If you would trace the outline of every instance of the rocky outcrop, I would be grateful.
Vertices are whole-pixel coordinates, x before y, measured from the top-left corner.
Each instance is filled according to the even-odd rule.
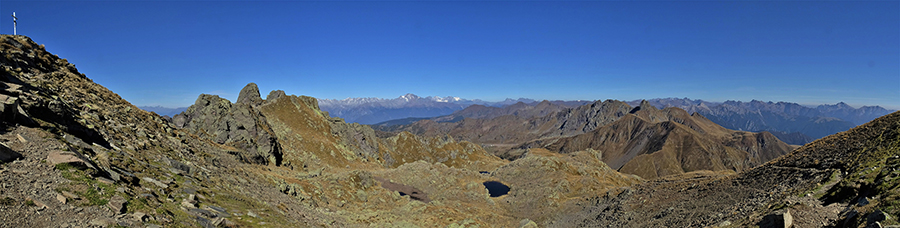
[[[274,133],[268,124],[264,115],[255,108],[263,103],[256,84],[251,83],[241,90],[237,102],[233,104],[229,101],[214,95],[200,94],[194,105],[190,106],[186,111],[173,117],[173,122],[176,127],[183,128],[194,134],[208,138],[217,143],[235,147],[234,154],[240,157],[240,159],[249,163],[279,165],[282,159],[281,152]]]

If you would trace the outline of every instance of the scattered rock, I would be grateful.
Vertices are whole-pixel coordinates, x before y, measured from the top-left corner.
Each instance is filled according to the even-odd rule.
[[[793,224],[793,219],[789,211],[785,210],[784,211],[771,214],[764,217],[762,221],[758,225],[762,228],[790,228]]]
[[[114,184],[115,182],[115,181],[108,178],[102,177],[96,177],[96,180],[99,182],[106,184]]]
[[[124,213],[126,210],[126,202],[125,198],[119,195],[117,195],[110,198],[108,204],[107,204],[112,211],[117,214]]]
[[[81,198],[77,195],[71,192],[67,191],[62,191],[60,192],[64,197],[74,199],[79,199]]]
[[[857,205],[861,207],[862,206],[868,205],[870,203],[868,199],[866,198],[868,197],[860,197],[857,203]]]
[[[146,214],[142,212],[136,212],[132,214],[132,217],[133,219],[138,221],[145,222],[147,218],[148,218]]]
[[[169,186],[161,182],[149,177],[145,177],[141,180],[152,183],[157,186],[164,189],[169,187]]]
[[[38,210],[42,210],[48,207],[47,206],[47,205],[41,201],[36,199],[34,199],[30,197],[29,197],[27,198],[26,199],[26,203],[28,202],[32,202],[33,204],[33,206],[37,207]]]
[[[61,194],[57,194],[56,197],[57,200],[62,203],[65,204],[67,203],[67,198]]]
[[[196,208],[196,200],[192,200],[188,198],[184,198],[186,199],[183,199],[180,205],[185,208],[190,209]]]
[[[47,160],[51,165],[55,165],[65,163],[67,163],[80,168],[86,168],[97,169],[91,163],[88,159],[77,153],[69,151],[62,151],[56,150],[50,152],[47,158]]]
[[[870,224],[883,221],[888,219],[890,216],[882,211],[877,209],[875,211],[867,215],[867,223]]]
[[[109,218],[96,218],[90,221],[90,225],[98,226],[103,227],[107,227],[115,223],[115,221]]]
[[[535,222],[530,220],[531,219],[523,219],[520,221],[520,225],[519,228],[538,228],[538,226]]]
[[[215,213],[203,209],[195,208],[191,208],[193,209],[189,209],[188,211],[197,215],[199,215],[208,218],[215,218],[219,216]]]

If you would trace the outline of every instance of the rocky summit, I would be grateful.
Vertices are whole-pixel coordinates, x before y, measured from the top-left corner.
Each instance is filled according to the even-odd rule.
[[[443,122],[425,120],[389,133],[333,117],[319,108],[318,99],[272,91],[263,99],[256,84],[248,83],[235,102],[204,93],[185,111],[170,118],[141,110],[79,72],[75,67],[25,36],[1,35],[0,85],[0,227],[611,227],[823,227],[881,227],[897,225],[900,202],[900,112],[896,112],[850,130],[821,139],[794,150],[770,134],[726,130],[698,114],[675,108],[657,109],[645,102],[636,107],[611,99],[573,108],[544,103],[497,108],[475,107],[459,119]],[[493,142],[491,151],[482,147]]]

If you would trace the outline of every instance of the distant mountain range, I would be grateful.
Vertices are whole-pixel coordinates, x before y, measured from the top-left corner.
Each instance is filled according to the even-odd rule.
[[[697,99],[681,98],[659,98],[647,100],[650,104],[660,109],[668,107],[678,107],[690,113],[698,113],[717,124],[729,129],[755,132],[768,131],[783,141],[795,145],[801,145],[825,136],[849,129],[895,111],[878,106],[866,106],[854,108],[843,102],[832,105],[823,104],[813,107],[787,102],[767,102],[755,100],[747,102],[737,101],[711,102]],[[591,103],[583,100],[569,101],[549,101],[545,103],[526,98],[508,99],[497,102],[492,102],[476,99],[472,100],[449,96],[445,97],[430,96],[421,97],[411,93],[392,99],[374,98],[318,99],[320,108],[333,116],[343,118],[346,122],[379,125],[381,129],[395,125],[408,125],[420,120],[433,118],[437,122],[456,122],[464,118],[489,119],[505,115],[514,115],[522,118],[535,117]],[[172,117],[186,110],[186,107],[172,108],[157,106],[138,106],[144,110],[154,112],[160,115]],[[641,100],[625,102],[632,106],[640,106]]]
[[[766,102],[755,100],[748,102],[735,101],[713,102],[683,98],[662,98],[647,100],[650,104],[659,108],[676,107],[683,109],[690,113],[696,112],[716,123],[730,129],[758,132],[763,131],[770,131],[784,141],[791,144],[800,145],[807,143],[819,138],[849,129],[895,111],[886,109],[879,106],[865,106],[858,108],[854,108],[842,102],[832,105],[821,105],[814,107],[808,107],[796,103],[782,102]],[[640,104],[641,100],[636,100],[627,103],[634,105]]]
[[[318,99],[319,107],[333,116],[343,118],[346,122],[365,124],[374,124],[390,120],[394,120],[410,118],[427,118],[451,114],[456,111],[461,110],[471,105],[480,105],[492,107],[497,107],[515,104],[519,102],[528,103],[536,103],[535,100],[523,98],[515,99],[508,98],[502,101],[496,102],[485,101],[477,99],[471,100],[448,96],[444,97],[431,96],[427,97],[421,97],[414,94],[406,94],[395,99],[373,98],[348,98],[340,100],[334,99]],[[576,106],[586,103],[590,101],[558,101],[562,103],[569,102]]]
[[[185,111],[189,107],[181,107],[173,108],[158,106],[138,106],[138,108],[150,112],[154,112],[162,116],[167,116],[172,117]]]

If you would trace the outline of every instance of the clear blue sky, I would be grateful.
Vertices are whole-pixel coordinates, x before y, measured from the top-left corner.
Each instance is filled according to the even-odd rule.
[[[188,106],[202,93],[214,93],[234,101],[240,89],[249,82],[256,82],[264,95],[277,88],[293,94],[325,98],[372,97],[394,98],[406,93],[498,100],[523,97],[537,99],[633,99],[667,97],[686,97],[713,101],[738,100],[786,101],[807,104],[846,102],[852,105],[878,105],[900,109],[900,1],[833,2],[829,1],[748,1],[632,2],[386,1],[320,2],[276,1],[0,1],[0,33],[12,34],[11,12],[15,11],[19,19],[18,32],[46,45],[48,50],[76,64],[81,72],[137,105]]]

